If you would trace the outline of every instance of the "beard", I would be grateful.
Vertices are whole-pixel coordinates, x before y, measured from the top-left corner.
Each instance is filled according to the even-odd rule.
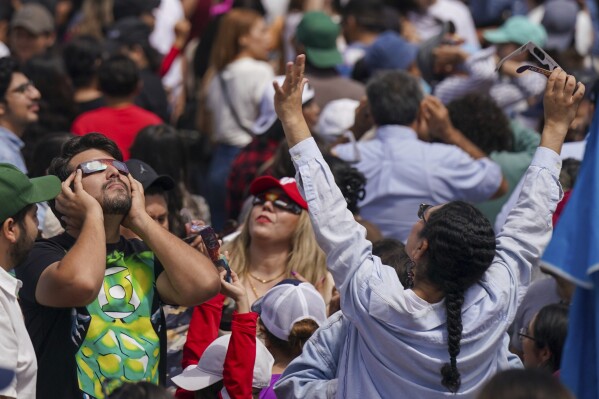
[[[27,236],[24,226],[23,227],[21,233],[17,241],[14,246],[9,249],[9,256],[11,260],[13,265],[17,266],[24,262],[33,246],[36,238],[31,238]]]
[[[107,186],[115,182],[114,181],[107,182],[102,189],[102,202],[101,204],[105,215],[127,215],[131,207],[132,203],[131,195],[125,187],[125,191],[121,190],[115,190],[110,192],[107,190]]]

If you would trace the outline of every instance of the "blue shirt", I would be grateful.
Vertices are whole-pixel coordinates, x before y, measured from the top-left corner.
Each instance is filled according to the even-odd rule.
[[[356,144],[361,160],[354,166],[367,178],[365,199],[360,203],[360,216],[378,226],[385,237],[391,237],[405,242],[413,225],[417,220],[417,211],[420,204],[425,203],[435,205],[454,200],[464,200],[474,202],[484,201],[492,196],[500,186],[502,179],[501,168],[487,157],[475,160],[457,146],[438,143],[430,143],[419,140],[415,132],[406,126],[389,125],[378,127],[375,139]],[[351,161],[354,157],[354,144],[349,143],[336,146],[334,151],[342,160]]]
[[[9,163],[15,166],[24,173],[27,173],[27,169],[21,151],[25,144],[20,138],[10,131],[5,128],[0,126],[0,162],[5,163]]]
[[[552,232],[552,215],[563,194],[558,179],[562,161],[556,153],[546,148],[539,147],[527,172],[520,200],[509,216],[503,231],[498,235],[496,256],[482,279],[466,291],[462,312],[463,331],[457,364],[461,375],[461,388],[454,396],[441,383],[440,369],[448,360],[446,315],[443,301],[432,304],[403,288],[393,268],[383,265],[378,257],[372,255],[372,244],[365,239],[365,229],[358,224],[346,207],[346,203],[313,139],[308,139],[294,146],[290,151],[297,173],[300,190],[307,201],[311,220],[318,243],[327,255],[327,266],[340,293],[343,312],[349,321],[346,342],[339,360],[337,398],[391,398],[400,396],[408,398],[438,398],[442,396],[457,398],[475,398],[486,382],[499,371],[510,368],[507,330],[515,316],[517,308],[529,285],[532,263],[537,261],[548,242]]]

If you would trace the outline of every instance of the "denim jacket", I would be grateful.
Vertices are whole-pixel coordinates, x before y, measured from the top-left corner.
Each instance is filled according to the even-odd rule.
[[[462,398],[474,398],[483,386],[496,372],[509,368],[506,331],[514,318],[516,310],[530,282],[531,265],[540,255],[550,239],[552,229],[551,216],[563,193],[558,181],[561,160],[556,153],[546,148],[538,149],[527,172],[520,200],[509,216],[506,225],[497,238],[497,253],[491,265],[481,280],[466,291],[462,312],[463,332],[457,364],[461,375],[461,388],[454,396],[441,383],[440,369],[448,360],[445,303],[430,304],[402,286],[392,268],[382,265],[380,259],[372,255],[372,244],[365,239],[365,231],[346,208],[345,201],[312,138],[295,145],[290,152],[296,168],[300,190],[308,203],[310,215],[318,243],[327,255],[327,264],[341,295],[341,307],[348,320],[346,340],[341,349],[337,371],[338,381],[336,398],[436,398],[443,396]]]

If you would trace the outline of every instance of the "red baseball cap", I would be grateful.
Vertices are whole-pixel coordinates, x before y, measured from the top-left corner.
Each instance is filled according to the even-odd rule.
[[[264,192],[272,188],[280,188],[288,197],[302,208],[307,210],[308,206],[306,202],[302,197],[297,187],[296,180],[291,177],[284,177],[279,180],[271,176],[261,176],[252,181],[249,192],[254,195]]]

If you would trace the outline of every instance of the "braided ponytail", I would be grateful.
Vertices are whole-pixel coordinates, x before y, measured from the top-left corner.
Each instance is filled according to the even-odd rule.
[[[462,309],[465,291],[480,279],[491,264],[495,251],[495,235],[489,221],[475,208],[471,205],[461,201],[455,201],[444,205],[430,215],[420,234],[424,238],[428,240],[428,248],[423,266],[423,278],[436,285],[444,292],[447,322],[449,362],[443,365],[441,372],[442,377],[441,384],[454,394],[459,390],[461,383],[460,375],[457,365],[457,357],[460,353],[462,333]]]
[[[457,357],[460,352],[460,344],[462,333],[462,319],[461,310],[464,299],[464,292],[458,289],[456,290],[447,291],[445,299],[445,303],[447,318],[448,344],[448,349],[450,361],[441,368],[442,379],[442,383],[451,393],[456,393],[461,385],[460,374],[457,367]]]

